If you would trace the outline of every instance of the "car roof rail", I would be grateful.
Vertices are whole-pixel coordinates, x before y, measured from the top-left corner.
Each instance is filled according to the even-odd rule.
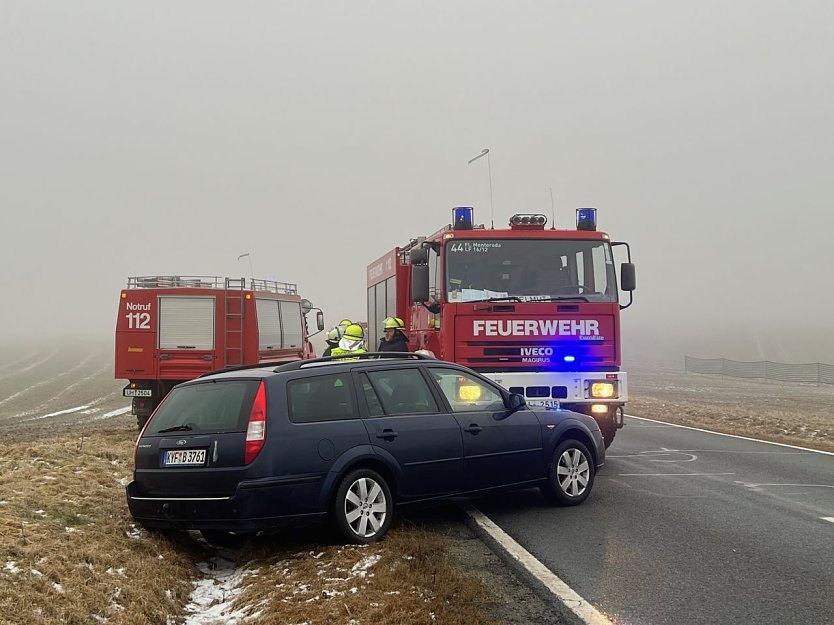
[[[265,368],[269,369],[274,367],[275,371],[280,365],[293,363],[296,361],[290,361],[282,360],[280,361],[267,361],[242,365],[235,365],[203,373],[199,377],[204,377],[217,374],[244,370]]]
[[[202,373],[199,377],[204,377],[217,374],[254,369],[268,369],[272,368],[273,372],[297,370],[308,365],[321,365],[331,363],[339,364],[349,360],[403,359],[436,360],[430,356],[413,352],[362,352],[357,354],[353,353],[312,359],[298,359],[290,361],[283,360],[279,361],[265,361],[257,363],[231,366]]]
[[[347,362],[359,360],[383,360],[387,359],[394,360],[398,359],[405,360],[437,360],[430,356],[413,352],[361,352],[359,353],[352,353],[340,354],[335,356],[321,357],[313,359],[300,360],[284,363],[274,369],[274,371],[288,371],[300,369],[309,366],[319,366],[329,364],[343,364]]]

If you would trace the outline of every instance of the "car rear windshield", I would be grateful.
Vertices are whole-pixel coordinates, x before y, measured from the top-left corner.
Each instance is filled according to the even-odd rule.
[[[149,435],[169,432],[212,433],[246,431],[254,398],[260,384],[260,380],[220,380],[194,384],[173,389],[154,415],[146,431]]]

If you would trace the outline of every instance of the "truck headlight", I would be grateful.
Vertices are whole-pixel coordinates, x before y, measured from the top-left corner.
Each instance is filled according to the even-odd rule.
[[[617,396],[617,392],[616,383],[605,381],[589,381],[588,391],[591,398],[604,399],[613,398]]]

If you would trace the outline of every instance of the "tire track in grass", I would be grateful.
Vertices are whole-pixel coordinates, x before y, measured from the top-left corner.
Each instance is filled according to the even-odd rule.
[[[95,406],[114,396],[112,395],[105,395],[89,401],[80,406],[43,415],[37,415],[23,420],[28,422],[35,421],[58,415],[75,413],[85,411],[85,414],[92,414],[99,411],[101,408],[92,408]],[[30,411],[24,414],[31,414],[36,411]]]
[[[132,411],[132,405],[128,405],[92,418],[91,421],[98,421],[110,418],[128,413]],[[79,424],[84,423],[84,421],[78,421],[75,423]]]
[[[37,357],[40,352],[36,350],[36,351],[30,353],[15,360],[6,363],[0,364],[0,371],[5,371],[9,369],[17,366],[28,361],[33,358]],[[5,375],[1,376],[0,375],[0,379],[3,379],[3,377],[7,377],[15,373]]]
[[[54,350],[45,357],[26,366],[18,370],[0,376],[0,380],[7,379],[29,371],[51,360],[59,354],[59,350]]]
[[[80,369],[97,355],[91,354],[72,368],[62,372],[57,375],[38,382],[23,389],[0,401],[0,406],[20,396],[45,384],[51,383]],[[29,415],[45,408],[50,403],[68,391],[82,383],[100,375],[108,369],[107,365],[65,387],[52,397],[42,402],[36,407],[17,414],[12,418]]]

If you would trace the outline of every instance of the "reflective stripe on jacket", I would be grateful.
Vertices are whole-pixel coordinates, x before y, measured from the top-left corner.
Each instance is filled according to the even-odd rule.
[[[337,357],[342,357],[344,358],[351,354],[356,354],[365,353],[366,349],[359,347],[361,348],[351,350],[340,347],[334,347],[331,351],[330,356]],[[358,358],[353,359],[359,359]]]

